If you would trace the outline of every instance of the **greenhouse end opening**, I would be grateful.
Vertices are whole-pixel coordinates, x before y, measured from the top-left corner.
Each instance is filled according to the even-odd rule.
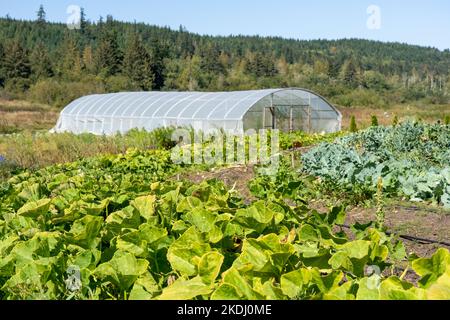
[[[85,96],[74,101],[64,108],[61,113],[53,132],[91,133],[99,135],[112,135],[118,133],[125,133],[133,129],[143,129],[150,131],[160,127],[189,127],[197,131],[208,133],[217,130],[228,130],[243,133],[247,130],[276,129],[283,132],[296,131],[303,131],[311,133],[329,133],[341,131],[342,114],[324,98],[306,89],[292,88],[286,89],[273,89],[229,92],[127,92],[107,94],[100,94]]]

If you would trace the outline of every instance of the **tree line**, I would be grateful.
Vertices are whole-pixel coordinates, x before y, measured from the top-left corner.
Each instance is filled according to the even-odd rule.
[[[430,103],[443,104],[449,102],[450,76],[450,51],[395,43],[387,43],[355,39],[306,41],[273,37],[243,36],[213,37],[190,33],[182,25],[178,30],[144,24],[117,21],[111,16],[94,21],[87,20],[85,10],[81,11],[79,29],[71,30],[64,24],[46,22],[45,9],[41,6],[34,21],[15,20],[10,17],[0,18],[0,87],[3,95],[28,99],[61,107],[73,99],[86,94],[132,90],[174,90],[223,91],[280,87],[304,87],[317,91],[337,104],[347,106],[378,106],[422,100]]]

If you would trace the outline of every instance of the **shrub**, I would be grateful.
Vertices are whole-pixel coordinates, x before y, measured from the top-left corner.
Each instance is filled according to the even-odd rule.
[[[133,91],[140,89],[133,85],[132,81],[128,78],[129,77],[119,75],[117,76],[111,76],[107,78],[106,77],[105,83],[106,91],[109,92]]]
[[[8,80],[5,84],[5,91],[12,94],[15,97],[22,97],[25,92],[30,88],[31,81],[30,79],[20,78],[13,78]]]
[[[375,107],[379,108],[380,107],[385,107],[387,104],[383,97],[373,90],[363,89],[359,89],[351,91],[350,93],[337,96],[334,100],[336,104],[348,107],[354,106]]]
[[[399,121],[398,117],[396,114],[393,119],[392,124],[394,127],[398,125]]]
[[[374,115],[372,115],[371,118],[371,126],[375,127],[379,125],[377,117]]]
[[[446,125],[450,125],[450,115],[446,115],[444,118],[444,124]]]
[[[39,81],[31,87],[28,93],[29,99],[35,102],[46,104],[61,108],[65,106],[72,101],[78,98],[89,94],[106,92],[104,86],[99,78],[87,77],[77,82],[63,82],[53,79],[47,79]]]
[[[61,101],[63,96],[65,95],[65,89],[63,85],[59,82],[53,79],[45,79],[38,82],[31,87],[28,93],[29,99],[35,102],[41,103],[49,105],[54,105]]]
[[[355,116],[352,116],[350,122],[350,132],[354,132],[353,133],[358,131],[356,121]]]

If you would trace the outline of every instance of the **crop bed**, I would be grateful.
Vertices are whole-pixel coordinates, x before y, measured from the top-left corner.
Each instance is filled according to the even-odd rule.
[[[307,173],[320,178],[325,182],[333,185],[335,189],[353,192],[358,189],[374,194],[381,185],[384,195],[405,197],[410,200],[438,204],[450,209],[450,126],[415,123],[408,122],[394,127],[373,127],[365,131],[340,138],[332,143],[323,143],[311,150],[302,157],[303,165],[303,170]]]
[[[168,178],[186,169],[171,163],[168,151],[142,152],[131,150],[126,155],[104,156],[47,168],[34,173],[26,172],[14,177],[0,187],[0,299],[422,299],[449,298],[450,278],[450,252],[440,248],[431,258],[407,257],[403,244],[396,237],[386,235],[373,223],[352,225],[353,241],[337,226],[345,221],[345,213],[342,207],[332,208],[325,214],[309,209],[298,196],[300,185],[284,166],[271,177],[256,177],[250,186],[258,199],[246,204],[238,195],[216,179],[194,184],[187,181],[174,181]],[[410,268],[421,278],[416,286],[393,274],[395,265],[410,258]]]

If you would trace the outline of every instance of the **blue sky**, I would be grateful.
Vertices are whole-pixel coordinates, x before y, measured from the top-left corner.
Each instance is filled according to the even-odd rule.
[[[300,39],[319,39],[361,38],[385,41],[395,41],[446,49],[450,48],[450,1],[446,0],[343,0],[339,1],[325,0],[278,0],[274,1],[260,0],[224,0],[220,1],[208,0],[129,0],[125,1],[109,0],[0,0],[0,17],[8,14],[13,18],[34,19],[39,5],[43,3],[49,21],[65,22],[69,16],[66,12],[68,5],[78,5],[85,8],[87,16],[90,20],[97,20],[101,16],[111,14],[118,20],[145,22],[151,24],[171,27],[177,29],[181,23],[190,31],[202,34],[219,35],[242,34],[248,35],[277,36]],[[366,10],[371,4],[380,8],[380,29],[369,29],[366,22],[370,17]]]

